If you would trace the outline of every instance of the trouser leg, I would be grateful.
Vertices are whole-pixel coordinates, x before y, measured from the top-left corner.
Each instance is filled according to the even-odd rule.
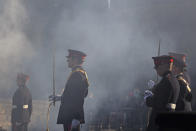
[[[28,123],[21,124],[17,125],[16,123],[12,123],[12,131],[28,131]]]
[[[63,124],[64,131],[71,131],[71,124]]]
[[[23,128],[23,131],[28,131],[28,124],[24,124],[22,128]]]
[[[12,123],[12,131],[17,131],[17,128],[15,123]]]
[[[70,131],[80,131],[80,125],[75,128],[71,128],[73,129]]]

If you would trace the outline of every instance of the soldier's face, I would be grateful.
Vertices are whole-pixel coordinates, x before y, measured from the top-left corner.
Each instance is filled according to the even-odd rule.
[[[20,86],[24,86],[25,84],[25,82],[21,80],[17,79],[17,84],[20,88]]]
[[[77,60],[72,57],[68,57],[67,59],[68,65],[69,68],[73,68],[76,64],[77,62],[75,61]]]
[[[68,67],[71,68],[72,66],[72,62],[73,64],[72,59],[71,57],[67,57],[67,59]]]

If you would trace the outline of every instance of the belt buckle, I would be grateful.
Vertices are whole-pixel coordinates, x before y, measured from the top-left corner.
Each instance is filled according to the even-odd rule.
[[[28,109],[28,105],[23,105],[23,109]]]

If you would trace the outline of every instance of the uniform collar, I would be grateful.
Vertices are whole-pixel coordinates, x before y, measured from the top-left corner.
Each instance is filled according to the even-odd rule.
[[[22,88],[20,89],[25,88],[26,88],[26,85],[22,86],[19,86],[19,88]]]
[[[166,71],[163,75],[163,77],[165,77],[172,72],[170,71]]]
[[[80,69],[82,69],[82,66],[78,65],[74,67],[73,66],[72,71],[74,71],[79,68]]]

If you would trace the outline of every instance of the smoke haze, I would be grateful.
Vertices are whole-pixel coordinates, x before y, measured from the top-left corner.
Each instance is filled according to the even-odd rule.
[[[158,51],[158,41],[161,40],[161,54],[167,54],[167,52],[183,52],[188,54],[189,64],[189,70],[193,79],[196,73],[193,68],[196,65],[195,60],[196,22],[195,11],[196,13],[196,1],[192,0],[133,0],[111,0],[110,9],[106,0],[13,0],[0,0],[0,7],[0,81],[1,85],[0,90],[0,98],[11,98],[16,88],[16,73],[22,71],[30,76],[30,80],[28,84],[34,99],[47,100],[52,91],[52,59],[53,51],[56,50],[56,86],[58,94],[64,87],[70,71],[67,67],[65,56],[67,55],[67,49],[74,49],[83,51],[88,55],[85,61],[84,66],[88,74],[90,83],[89,91],[94,94],[95,98],[93,105],[88,105],[88,97],[85,105],[85,109],[92,108],[96,113],[105,101],[109,99],[115,94],[115,98],[122,99],[127,95],[127,90],[134,88],[144,89],[148,80],[156,78],[156,74],[153,68],[152,56],[156,56]],[[57,117],[58,106],[54,108],[54,118]],[[59,128],[55,123],[56,119],[51,122],[54,128]],[[194,86],[195,84],[193,80],[192,84]]]

